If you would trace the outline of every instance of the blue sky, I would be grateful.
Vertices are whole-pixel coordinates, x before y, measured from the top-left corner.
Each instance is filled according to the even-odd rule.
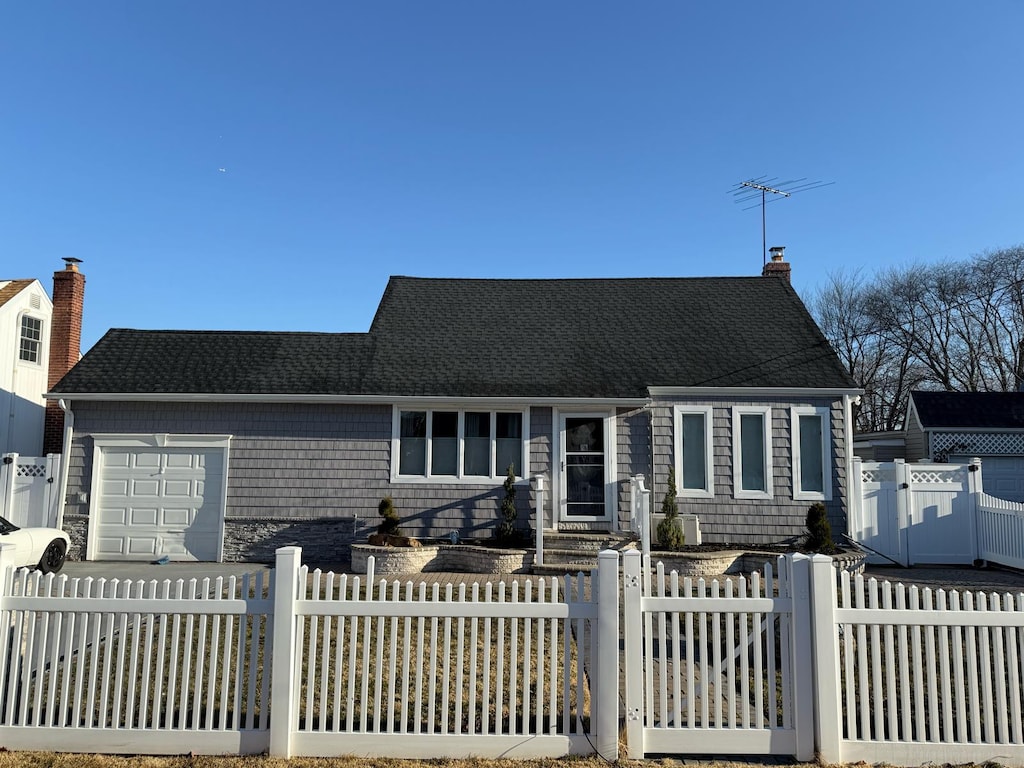
[[[4,3],[0,18],[0,277],[50,277],[64,255],[80,258],[87,281],[84,350],[111,327],[339,331],[366,331],[388,276],[552,277],[756,275],[762,267],[760,212],[737,206],[728,191],[739,181],[764,175],[835,183],[767,206],[768,245],[786,245],[797,288],[806,298],[833,270],[955,258],[1024,242],[1024,45],[1024,4],[1018,0],[805,2],[511,2],[426,0],[360,2],[58,2]]]

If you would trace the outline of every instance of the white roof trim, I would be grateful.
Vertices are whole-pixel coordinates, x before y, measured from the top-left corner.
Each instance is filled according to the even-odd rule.
[[[647,388],[652,397],[676,396],[741,396],[745,397],[768,396],[832,396],[845,395],[854,396],[863,394],[864,390],[855,388],[806,388],[784,387],[717,387],[654,386]]]
[[[524,397],[477,397],[370,395],[283,394],[147,393],[59,393],[47,392],[44,397],[52,400],[61,399],[78,402],[89,401],[150,402],[214,402],[287,403],[364,404],[399,404],[403,403],[422,404],[470,403],[477,405],[567,406],[584,405],[588,407],[599,406],[643,407],[649,403],[648,398],[580,398]]]

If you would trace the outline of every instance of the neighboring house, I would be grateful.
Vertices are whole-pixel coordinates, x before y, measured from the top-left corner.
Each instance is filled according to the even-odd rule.
[[[378,524],[377,503],[392,495],[406,535],[486,537],[496,528],[503,479],[510,464],[521,481],[519,525],[531,525],[533,500],[526,479],[546,475],[552,501],[547,528],[618,531],[628,528],[628,479],[641,472],[653,488],[655,510],[674,467],[682,511],[698,513],[706,542],[777,542],[801,535],[810,503],[824,501],[836,528],[844,531],[851,450],[851,401],[859,392],[791,286],[780,252],[758,278],[503,280],[391,278],[367,334],[110,330],[52,391],[74,413],[65,523],[89,559],[268,559],[277,545],[300,543],[312,559],[346,558],[350,541],[364,538]]]
[[[975,457],[981,458],[983,489],[992,496],[1015,501],[1024,501],[1024,392],[959,392],[913,391],[910,396],[904,428],[907,461],[929,460],[941,462],[964,463]]]
[[[904,459],[906,451],[905,444],[905,433],[901,430],[896,431],[860,432],[855,434],[854,441],[854,454],[865,461],[889,462],[895,459]]]
[[[0,280],[0,454],[15,453],[38,457],[42,452],[46,402],[44,395],[48,386],[49,344],[52,316],[52,303],[46,291],[37,279]]]
[[[61,452],[63,440],[63,413],[56,401],[47,402],[44,393],[58,382],[80,358],[80,339],[85,279],[78,269],[79,259],[65,258],[66,268],[53,273],[53,301],[37,279],[0,280],[0,453],[17,453],[28,457]]]

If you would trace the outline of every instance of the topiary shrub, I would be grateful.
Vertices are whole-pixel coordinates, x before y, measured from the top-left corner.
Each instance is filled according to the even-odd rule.
[[[820,502],[815,502],[809,509],[806,519],[807,534],[804,543],[804,549],[809,552],[825,554],[835,554],[837,550],[833,537],[825,505]]]
[[[392,497],[388,495],[381,500],[378,506],[378,513],[383,518],[377,529],[378,533],[384,535],[389,536],[396,535],[400,524],[400,519],[395,509]]]
[[[517,518],[515,478],[514,467],[511,463],[507,471],[507,475],[503,484],[504,494],[500,507],[502,519],[498,523],[495,536],[499,543],[509,544],[517,543],[519,538],[515,525]]]
[[[669,468],[667,489],[661,505],[661,512],[664,517],[658,524],[656,532],[658,542],[661,548],[672,551],[681,550],[685,544],[685,538],[678,512],[677,493],[674,470]]]

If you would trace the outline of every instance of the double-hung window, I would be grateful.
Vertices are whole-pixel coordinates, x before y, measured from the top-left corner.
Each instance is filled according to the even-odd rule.
[[[714,496],[714,488],[712,442],[712,408],[708,406],[697,406],[675,405],[674,410],[675,466],[677,492],[680,497],[710,498]]]
[[[773,483],[771,429],[771,408],[767,406],[733,406],[732,413],[733,470],[734,498],[771,499],[773,494]]]
[[[515,477],[524,478],[527,418],[523,411],[424,409],[396,409],[393,456],[397,456],[397,467],[393,466],[392,475],[395,480],[435,479],[440,481],[461,480],[494,480],[505,476],[511,464]]]
[[[829,423],[830,415],[828,407],[794,406],[791,410],[792,453],[793,467],[793,499],[798,500],[830,500],[832,496],[830,449],[830,430]]]
[[[27,315],[23,315],[21,321],[19,347],[19,359],[24,362],[41,363],[40,357],[42,334],[42,320]]]

